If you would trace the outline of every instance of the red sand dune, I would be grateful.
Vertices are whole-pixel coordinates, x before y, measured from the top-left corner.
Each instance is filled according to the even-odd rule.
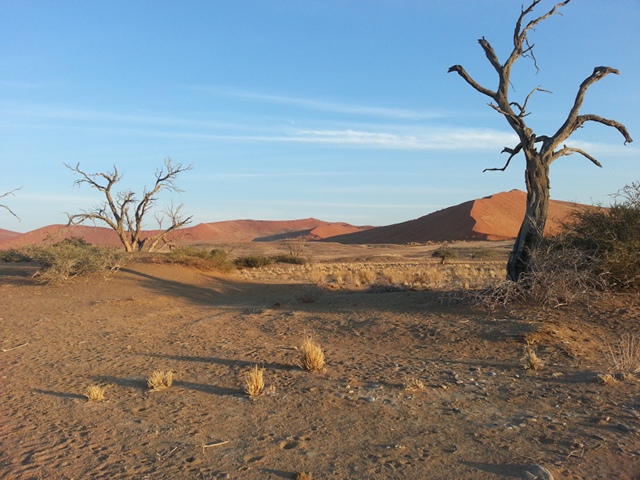
[[[0,243],[6,240],[8,240],[17,236],[21,235],[20,233],[11,231],[10,230],[0,229]]]
[[[446,208],[417,219],[388,226],[380,227],[357,233],[332,237],[328,241],[350,244],[396,244],[472,240],[504,240],[515,239],[525,214],[526,200],[526,193],[518,190],[511,190]],[[550,234],[557,232],[562,221],[566,219],[569,213],[582,206],[574,203],[551,200],[545,233]]]
[[[182,229],[177,232],[170,237],[176,244],[188,245],[212,243],[235,242],[268,241],[292,237],[302,237],[312,240],[319,240],[331,235],[350,233],[359,231],[366,227],[358,227],[343,223],[332,223],[311,218],[302,220],[280,221],[240,220],[209,223],[204,223]],[[17,234],[4,239],[0,238],[0,249],[18,248],[27,245],[47,243],[55,243],[70,237],[81,237],[93,244],[119,246],[120,242],[116,234],[113,230],[104,227],[82,226],[67,227],[63,225],[51,225],[23,234]]]
[[[383,227],[358,227],[344,223],[331,223],[311,218],[286,221],[238,220],[198,224],[178,231],[172,238],[175,243],[187,245],[233,242],[274,241],[292,237],[299,237],[311,240],[322,240],[350,244],[397,244],[471,240],[508,240],[516,237],[525,213],[526,193],[518,190],[513,190],[470,201],[438,211],[417,219]],[[52,225],[28,233],[11,235],[4,239],[0,229],[0,249],[14,248],[30,244],[53,243],[71,237],[81,237],[93,244],[118,246],[120,243],[114,231],[106,228],[87,226],[76,226],[69,228],[63,225]],[[555,233],[566,216],[581,205],[551,199],[546,233]]]

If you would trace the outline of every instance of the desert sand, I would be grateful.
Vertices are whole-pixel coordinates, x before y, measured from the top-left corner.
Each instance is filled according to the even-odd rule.
[[[303,471],[315,479],[477,479],[524,478],[531,465],[543,466],[557,479],[640,479],[640,399],[635,375],[608,385],[595,380],[611,366],[603,351],[640,321],[638,296],[611,297],[588,306],[546,310],[520,309],[491,312],[439,302],[438,292],[424,290],[376,291],[313,285],[296,267],[272,268],[223,276],[174,265],[162,265],[136,261],[109,277],[78,278],[60,286],[39,284],[31,277],[36,267],[28,264],[0,264],[1,368],[0,477],[15,479],[293,479]],[[416,248],[351,246],[315,243],[311,252],[313,262],[392,261],[396,263],[428,261]],[[310,335],[324,348],[327,364],[324,372],[312,373],[300,368],[300,344]],[[266,393],[251,400],[243,390],[243,374],[255,364],[265,369]],[[173,370],[176,379],[170,388],[154,392],[147,387],[147,377],[155,370]],[[521,358],[528,343],[545,364],[541,370],[524,370]],[[93,383],[105,387],[105,400],[88,402],[84,390]],[[269,248],[269,244],[246,244],[243,249]]]

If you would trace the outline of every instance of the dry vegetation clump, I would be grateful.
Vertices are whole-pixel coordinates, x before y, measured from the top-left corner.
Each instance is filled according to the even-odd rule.
[[[606,385],[612,385],[617,383],[616,379],[613,375],[609,374],[598,374],[597,376],[597,380],[599,384]]]
[[[621,374],[632,374],[640,372],[640,336],[633,334],[624,334],[615,345],[608,344],[605,353],[613,372]]]
[[[99,402],[104,400],[105,396],[105,388],[99,385],[92,385],[86,388],[84,395],[87,399],[87,401],[92,402]]]
[[[156,390],[160,390],[170,388],[172,385],[174,377],[174,372],[167,370],[158,370],[153,372],[147,380],[147,384],[149,389]]]
[[[168,254],[155,254],[152,258],[154,262],[163,263],[176,264],[195,268],[206,271],[216,271],[226,273],[235,269],[234,264],[228,258],[226,251],[219,249],[207,250],[199,248],[186,246],[174,247]]]
[[[438,290],[446,290],[476,288],[485,288],[496,283],[498,279],[504,277],[504,263],[498,262],[470,263],[472,262],[441,264],[427,261],[423,263],[410,263],[376,264],[364,265],[356,263],[343,263],[315,265],[308,271],[307,276],[310,280],[317,284],[335,285],[343,288],[368,288],[372,291],[419,290],[429,289]]]
[[[265,388],[264,377],[265,368],[260,368],[256,365],[244,374],[244,390],[247,395],[251,398],[256,398],[260,396],[264,393]]]
[[[469,290],[460,294],[462,300],[485,309],[490,310],[516,305],[523,305],[555,308],[580,302],[591,303],[607,290],[607,283],[605,277],[597,271],[589,255],[584,252],[569,245],[558,245],[555,240],[550,240],[532,255],[530,271],[522,275],[519,281],[503,280],[487,288],[479,290]]]
[[[6,261],[25,261],[39,263],[40,269],[35,276],[44,283],[51,283],[55,284],[62,283],[72,278],[96,273],[109,274],[115,272],[125,264],[125,257],[122,252],[110,247],[103,247],[89,244],[83,238],[71,238],[51,245],[41,246],[32,246],[9,251],[3,254],[2,259]]]
[[[404,389],[408,391],[423,391],[427,388],[423,381],[418,378],[414,377],[411,377],[406,381],[404,385]]]
[[[314,340],[310,338],[306,338],[301,347],[301,365],[303,369],[312,372],[319,372],[324,370],[325,366],[325,358],[324,353],[320,345]]]
[[[310,473],[302,472],[300,472],[296,474],[296,480],[312,480],[312,477]]]
[[[301,290],[296,296],[296,300],[300,303],[309,304],[314,303],[321,298],[324,292],[319,286],[315,285],[305,285]]]
[[[527,345],[524,350],[524,356],[522,359],[524,369],[533,370],[539,370],[544,367],[544,363],[537,355],[534,349],[529,345]]]

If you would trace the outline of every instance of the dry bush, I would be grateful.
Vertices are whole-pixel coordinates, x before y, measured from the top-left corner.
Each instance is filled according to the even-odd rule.
[[[606,355],[614,372],[622,374],[630,374],[640,372],[640,340],[638,336],[634,334],[624,334],[615,345],[607,344]]]
[[[358,280],[361,285],[369,285],[373,283],[377,278],[377,274],[374,270],[364,269],[358,269],[356,275]]]
[[[91,245],[80,238],[71,238],[52,245],[27,247],[20,249],[22,261],[32,261],[40,264],[40,269],[36,275],[42,283],[51,283],[55,284],[62,283],[74,277],[97,273],[110,274],[121,268],[125,262],[125,256],[114,248]]]
[[[259,368],[256,364],[255,366],[245,373],[244,378],[245,393],[251,398],[256,398],[263,394],[265,389],[264,376],[265,368]]]
[[[324,292],[319,286],[315,285],[308,285],[303,287],[296,297],[296,300],[300,303],[310,304],[315,302],[321,298]]]
[[[166,254],[155,254],[152,258],[153,262],[162,263],[176,264],[195,268],[206,271],[216,271],[226,273],[235,269],[235,265],[229,259],[225,250],[219,249],[207,250],[189,246],[180,246],[172,249],[170,253]]]
[[[613,375],[609,374],[598,374],[597,377],[597,382],[604,385],[610,385],[615,384],[618,382],[617,381]]]
[[[103,401],[105,397],[105,388],[99,385],[91,385],[86,389],[84,394],[89,402],[96,402]]]
[[[404,385],[405,390],[410,391],[422,391],[426,389],[426,386],[423,381],[417,378],[413,377],[412,377],[406,381]]]
[[[571,220],[564,227],[562,235],[563,240],[589,255],[594,270],[605,278],[609,287],[618,290],[640,290],[640,210],[640,182],[632,182],[613,195],[615,202],[610,208],[588,208],[576,211]]]
[[[588,304],[607,291],[607,282],[605,276],[598,271],[588,254],[570,245],[551,239],[531,255],[530,271],[522,274],[518,282],[504,280],[482,290],[462,292],[456,299],[490,310],[517,305],[549,307],[553,308],[583,302]]]
[[[168,370],[158,370],[153,372],[147,380],[147,384],[149,389],[155,390],[159,390],[166,389],[171,387],[173,382],[174,376],[173,372]]]
[[[313,372],[318,372],[323,370],[325,366],[325,356],[319,344],[311,338],[306,338],[301,347],[301,352],[302,356],[301,361],[301,365],[305,370]]]
[[[543,368],[544,363],[536,354],[534,349],[530,346],[526,346],[524,350],[524,357],[521,359],[523,363],[523,368],[531,370],[539,370]]]

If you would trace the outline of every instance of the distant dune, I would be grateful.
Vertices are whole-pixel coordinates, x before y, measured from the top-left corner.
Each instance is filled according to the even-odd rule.
[[[357,232],[370,227],[358,227],[343,223],[333,223],[309,218],[300,220],[282,221],[240,220],[204,223],[182,229],[170,237],[176,244],[187,245],[214,243],[264,241],[271,241],[293,237],[302,237],[309,240],[321,240],[329,236]],[[113,230],[104,227],[80,226],[51,225],[23,234],[9,232],[5,237],[0,236],[0,249],[16,248],[27,245],[59,242],[67,238],[80,237],[93,244],[108,246],[117,246],[121,243]],[[7,231],[0,230],[0,235]]]
[[[0,229],[0,243],[15,237],[21,235],[20,233],[7,230],[3,229]]]
[[[362,232],[332,237],[330,241],[348,244],[395,244],[474,240],[506,240],[515,239],[525,214],[526,202],[526,193],[518,190],[500,193],[447,208],[416,219],[388,226],[373,228]],[[573,210],[585,205],[561,201],[551,200],[545,233],[550,234],[558,232],[561,224]]]
[[[170,238],[177,244],[188,245],[233,242],[265,242],[281,240],[285,238],[298,237],[313,241],[329,241],[348,244],[401,244],[469,240],[508,240],[516,237],[525,214],[526,193],[518,190],[513,190],[470,201],[435,212],[417,219],[382,227],[360,227],[338,222],[326,222],[312,218],[287,221],[235,220],[200,224],[183,229]],[[14,248],[30,244],[53,243],[71,237],[82,237],[92,244],[116,246],[120,243],[114,231],[103,227],[51,225],[23,234],[0,229],[0,249]],[[583,205],[551,199],[546,233],[554,233],[571,212]]]

